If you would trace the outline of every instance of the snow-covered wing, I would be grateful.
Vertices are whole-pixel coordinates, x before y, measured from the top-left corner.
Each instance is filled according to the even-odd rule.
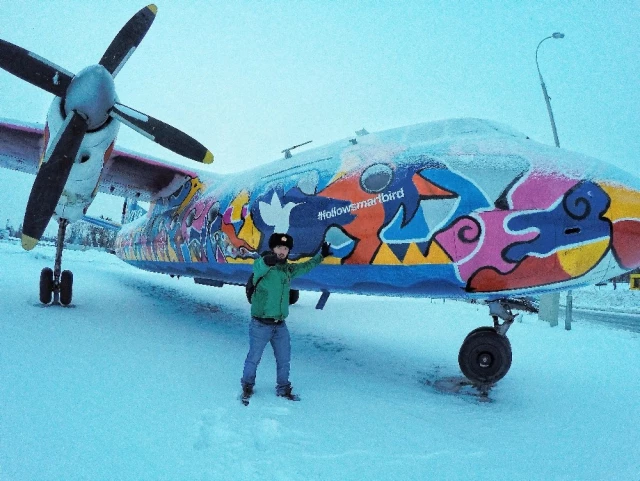
[[[126,197],[135,197],[141,201],[149,201],[159,197],[171,194],[181,186],[187,179],[198,177],[198,173],[190,169],[170,164],[164,161],[140,154],[121,150],[114,150],[109,159],[105,164],[99,187],[100,192]]]
[[[0,120],[0,167],[6,168],[31,174],[36,174],[44,140],[44,129],[41,125],[37,125]]]

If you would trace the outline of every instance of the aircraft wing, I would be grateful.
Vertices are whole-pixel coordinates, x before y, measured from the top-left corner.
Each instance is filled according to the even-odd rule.
[[[38,165],[44,142],[44,130],[42,126],[33,124],[19,124],[12,121],[8,121],[0,120],[0,166],[6,168],[23,172],[35,175],[37,172]]]
[[[151,201],[158,197],[171,194],[181,186],[187,178],[197,178],[198,172],[141,154],[115,148],[110,157],[105,163],[100,180],[99,192],[126,197],[133,197],[141,201]],[[36,175],[44,141],[44,129],[43,125],[21,123],[0,119],[0,167]]]
[[[199,175],[194,171],[187,168],[178,166],[141,154],[115,149],[105,164],[100,181],[99,192],[126,197],[133,197],[141,201],[150,201],[163,196],[169,195],[174,192],[189,178],[195,178]]]

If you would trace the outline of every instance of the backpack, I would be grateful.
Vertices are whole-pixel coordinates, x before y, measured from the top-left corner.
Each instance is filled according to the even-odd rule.
[[[255,289],[259,283],[264,277],[264,276],[260,277],[260,278],[255,285],[253,282],[253,275],[252,273],[249,277],[245,287],[246,296],[249,303],[251,303],[253,294],[255,290]]]

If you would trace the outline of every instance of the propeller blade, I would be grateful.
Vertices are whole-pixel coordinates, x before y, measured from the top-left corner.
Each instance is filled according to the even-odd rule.
[[[48,160],[41,165],[31,190],[24,218],[22,236],[22,245],[25,250],[33,249],[43,234],[54,212],[68,178],[76,156],[78,152],[87,129],[87,123],[78,113],[74,112],[68,116],[52,146]]]
[[[115,77],[143,39],[154,20],[157,12],[157,8],[154,4],[150,4],[139,11],[125,24],[113,40],[105,52],[99,63],[104,67]]]
[[[32,52],[6,41],[0,39],[0,67],[12,74],[56,96],[64,98],[67,89],[73,77],[73,74],[47,60],[40,57]]]
[[[214,159],[213,154],[199,142],[185,133],[170,125],[126,106],[122,104],[116,103],[110,113],[111,116],[155,142],[176,153],[190,159],[207,164],[210,164]]]

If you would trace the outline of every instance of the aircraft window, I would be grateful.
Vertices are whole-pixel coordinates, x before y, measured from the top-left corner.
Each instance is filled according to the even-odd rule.
[[[369,193],[378,193],[383,191],[391,182],[393,178],[393,171],[389,165],[385,164],[376,164],[367,168],[362,174],[360,181],[363,190]]]
[[[576,234],[580,233],[581,229],[578,227],[572,227],[574,228],[569,228],[565,229],[565,234]]]

